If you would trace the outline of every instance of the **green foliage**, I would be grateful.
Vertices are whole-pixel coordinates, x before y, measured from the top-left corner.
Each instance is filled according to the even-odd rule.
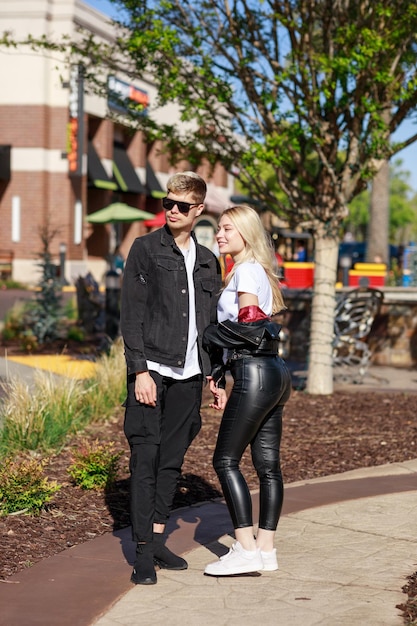
[[[360,241],[364,241],[366,238],[367,229],[369,221],[370,211],[370,191],[367,189],[355,197],[349,205],[349,215],[343,224],[343,229],[352,233],[355,240]]]
[[[16,302],[7,313],[4,320],[4,324],[1,333],[2,340],[7,343],[9,341],[17,341],[22,349],[27,352],[32,352],[38,348],[38,340],[30,327],[30,321],[33,309],[33,302],[24,302],[26,303]]]
[[[75,325],[68,327],[67,334],[67,338],[70,340],[76,341],[82,343],[85,339],[85,332],[83,328],[79,326]]]
[[[41,275],[38,285],[38,290],[36,294],[36,302],[30,312],[28,321],[31,329],[39,344],[43,344],[49,341],[53,341],[59,337],[59,327],[61,315],[61,309],[62,287],[56,272],[56,266],[52,262],[52,256],[50,250],[50,246],[52,241],[58,232],[51,230],[48,222],[40,230],[40,236],[42,248],[38,255],[39,259],[38,266],[41,271]]]
[[[398,260],[394,257],[391,261],[391,266],[387,274],[386,283],[387,286],[401,286],[402,284],[403,273],[401,268],[399,267]]]
[[[417,8],[414,2],[382,0],[360,2],[356,0],[339,3],[270,2],[230,5],[224,0],[175,0],[150,3],[119,0],[123,24],[128,29],[117,43],[119,53],[129,59],[138,76],[151,71],[161,105],[176,100],[183,121],[195,121],[196,132],[184,133],[176,122],[157,125],[151,115],[134,119],[136,124],[152,138],[162,139],[175,158],[199,163],[203,157],[213,165],[218,161],[235,174],[246,194],[300,222],[309,220],[311,228],[336,233],[346,213],[346,203],[361,191],[373,177],[375,159],[389,158],[402,148],[390,142],[390,137],[416,105],[416,52]],[[103,65],[109,64],[115,51],[102,48],[98,55]],[[273,171],[265,178],[265,165]],[[86,47],[78,53],[85,58]]]
[[[78,317],[78,310],[76,296],[73,296],[66,301],[63,310],[63,315],[64,315],[66,319],[76,321]]]
[[[19,337],[20,343],[21,348],[26,352],[30,353],[35,351],[39,346],[38,339],[32,330],[25,330],[20,333]]]
[[[73,462],[68,469],[68,472],[75,483],[83,489],[101,489],[110,486],[114,481],[117,474],[121,452],[114,452],[114,443],[100,444],[97,440],[92,443],[84,442],[77,451],[73,452]]]
[[[390,226],[389,233],[390,241],[400,244],[408,244],[410,237],[410,232],[417,229],[417,207],[415,202],[410,197],[411,188],[408,182],[410,175],[408,172],[399,172],[396,176],[392,175],[390,182]],[[401,160],[394,163],[397,168],[401,165]]]
[[[125,392],[125,368],[122,344],[119,342],[114,344],[109,354],[102,357],[97,362],[96,373],[93,378],[83,381],[62,377],[56,377],[48,372],[38,371],[34,383],[30,386],[22,380],[14,379],[8,384],[6,397],[0,405],[0,457],[23,450],[41,451],[46,452],[60,449],[70,436],[80,431],[89,423],[107,419],[113,415],[116,407],[121,405]]]
[[[2,338],[5,340],[18,338],[23,329],[24,329],[25,321],[24,321],[28,305],[27,303],[16,302],[7,312],[4,321],[2,333]]]
[[[12,289],[16,289],[23,290],[27,288],[27,286],[12,279],[0,279],[0,290]]]
[[[399,159],[394,161],[390,169],[390,179],[389,200],[390,216],[389,239],[391,243],[398,244],[407,244],[410,237],[410,233],[415,231],[417,227],[417,205],[414,199],[410,197],[411,188],[408,182],[410,176],[409,172],[401,170],[402,161]],[[352,201],[349,205],[349,215],[343,225],[344,230],[350,231],[358,241],[363,241],[366,239],[367,231],[370,215],[370,194],[369,190],[365,190]]]
[[[8,311],[5,317],[3,327],[1,331],[2,340],[6,343],[11,341],[18,342],[19,346],[25,351],[29,353],[35,352],[39,347],[40,343],[38,338],[33,329],[33,321],[36,316],[38,308],[38,304],[32,300],[28,302],[17,302]],[[73,304],[69,300],[67,306],[57,321],[57,328],[60,338],[81,342],[85,341],[85,331],[79,326],[75,324],[69,325],[69,320],[76,319],[77,315],[74,311]]]
[[[34,515],[38,515],[45,508],[46,504],[52,500],[53,496],[61,487],[55,481],[51,481],[44,475],[44,471],[47,461],[40,461],[35,459],[15,460],[10,457],[8,457],[2,461],[0,468],[0,515],[7,515],[20,512]]]
[[[50,247],[51,242],[56,235],[56,231],[51,231],[47,223],[40,231],[40,236],[42,244],[42,249],[39,253],[38,267],[42,270],[36,292],[35,299],[27,303],[15,305],[7,314],[2,334],[3,340],[19,339],[21,347],[28,352],[34,351],[41,345],[61,337],[63,329],[62,324],[63,317],[61,308],[62,288],[56,276],[56,267],[52,262]]]
[[[114,45],[102,42],[89,33],[73,42],[68,35],[59,42],[30,36],[20,42],[7,32],[0,39],[2,47],[14,48],[26,45],[37,51],[50,50],[64,52],[69,62],[82,62],[86,86],[100,95],[107,92],[107,75],[114,72],[115,52],[121,66],[129,67],[131,79],[150,73],[157,94],[154,107],[175,102],[183,122],[193,121],[186,132],[177,119],[157,122],[154,115],[138,115],[138,104],[128,99],[122,103],[130,112],[132,127],[145,132],[148,141],[162,140],[172,161],[188,160],[192,164],[221,162],[239,181],[246,194],[300,222],[308,219],[310,230],[336,234],[346,213],[346,203],[363,190],[374,175],[375,160],[388,158],[400,151],[404,143],[391,144],[390,138],[417,105],[416,41],[417,23],[417,4],[406,0],[351,0],[341,3],[283,1],[279,2],[230,3],[225,0],[176,0],[149,2],[133,0],[114,0],[120,10],[115,23],[124,27]],[[281,193],[277,193],[261,175],[265,165],[271,167]]]

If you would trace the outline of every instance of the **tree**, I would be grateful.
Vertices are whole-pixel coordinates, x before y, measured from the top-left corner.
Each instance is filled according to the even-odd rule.
[[[417,230],[417,213],[416,196],[410,197],[412,189],[409,183],[410,173],[408,172],[400,171],[401,164],[401,160],[397,160],[392,164],[390,178],[390,212],[389,239],[391,243],[398,245],[407,245],[411,239],[413,239]]]
[[[313,296],[307,392],[326,395],[333,391],[332,347],[336,276],[340,225],[348,213],[347,203],[363,189],[376,173],[380,163],[417,139],[415,134],[397,146],[390,143],[390,136],[413,111],[417,102],[416,48],[417,1],[411,0],[280,0],[114,0],[121,8],[121,32],[115,47],[101,48],[88,39],[85,46],[76,45],[85,66],[86,81],[98,76],[98,64],[121,68],[131,76],[149,77],[158,90],[157,107],[146,115],[136,115],[133,122],[151,137],[163,139],[171,155],[196,163],[205,157],[211,164],[220,161],[234,174],[248,194],[311,231],[315,245],[315,284]],[[266,162],[271,167],[286,200],[274,193],[260,174]],[[163,107],[174,100],[181,111],[182,125],[172,124]]]
[[[27,320],[32,331],[37,340],[40,345],[53,341],[58,338],[60,321],[62,293],[62,284],[57,275],[56,267],[52,262],[52,256],[50,250],[51,243],[58,233],[58,230],[51,228],[48,217],[46,222],[39,230],[39,234],[42,246],[41,250],[37,255],[39,259],[38,265],[41,274],[38,283],[38,288],[34,305],[30,310]]]
[[[401,159],[397,159],[390,165],[388,178],[389,184],[389,194],[388,198],[389,208],[389,224],[387,231],[389,243],[397,245],[406,245],[417,228],[417,212],[415,202],[410,196],[412,189],[409,183],[410,173],[401,169],[402,163]],[[344,229],[352,233],[356,239],[362,241],[366,239],[366,235],[369,231],[371,196],[369,188],[354,198],[349,205],[349,214],[343,225]],[[379,240],[374,254],[381,254],[384,249]],[[372,182],[372,187],[376,187],[378,176]],[[386,248],[388,254],[388,242]]]
[[[175,98],[183,112],[183,121],[195,120],[196,127],[184,134],[181,129],[164,127],[164,132],[175,153],[202,155],[212,161],[219,159],[229,168],[238,168],[236,175],[250,194],[312,230],[315,244],[315,284],[312,307],[309,368],[307,390],[311,393],[330,393],[333,388],[332,365],[332,343],[339,226],[346,215],[348,201],[363,189],[374,174],[378,162],[390,158],[397,148],[389,143],[391,134],[412,110],[417,101],[415,55],[417,8],[416,2],[400,1],[393,7],[390,1],[355,0],[232,2],[224,0],[151,2],[123,1],[128,16],[125,23],[130,33],[121,48],[130,54],[136,74],[150,71],[159,91],[160,105]],[[289,207],[270,192],[259,171],[266,160],[273,169],[278,182],[289,201]]]

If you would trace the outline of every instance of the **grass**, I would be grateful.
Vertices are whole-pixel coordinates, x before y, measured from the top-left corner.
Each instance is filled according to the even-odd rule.
[[[98,359],[95,377],[84,381],[63,377],[57,377],[48,372],[41,371],[37,372],[31,385],[15,378],[7,386],[7,396],[0,408],[0,422],[2,426],[0,433],[0,457],[4,457],[12,452],[33,451],[48,453],[60,450],[70,436],[81,431],[90,423],[105,420],[112,416],[115,407],[122,403],[125,391],[125,366],[123,352],[121,343],[115,343],[109,354]]]

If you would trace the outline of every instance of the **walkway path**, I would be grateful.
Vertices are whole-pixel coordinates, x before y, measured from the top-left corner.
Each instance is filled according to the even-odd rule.
[[[401,612],[395,606],[407,600],[401,589],[407,577],[417,569],[416,531],[417,525],[417,460],[398,464],[354,471],[332,477],[288,485],[283,513],[276,542],[280,566],[280,571],[240,577],[214,578],[203,575],[204,566],[226,551],[232,542],[230,521],[224,503],[220,500],[176,511],[170,522],[169,547],[188,558],[189,570],[182,572],[158,571],[158,584],[152,587],[132,586],[129,581],[135,546],[130,539],[130,529],[108,534],[65,551],[15,575],[0,585],[0,626],[152,626],[159,623],[168,626],[240,626],[271,625],[290,626],[402,626]],[[255,516],[258,498],[254,493]]]
[[[280,568],[277,572],[214,579],[203,574],[205,565],[227,551],[233,541],[230,521],[225,504],[220,500],[175,511],[170,521],[168,545],[188,559],[189,569],[182,572],[158,571],[158,585],[149,587],[134,586],[129,582],[135,547],[130,538],[130,529],[108,534],[69,549],[11,577],[0,585],[0,626],[152,626],[157,623],[166,626],[273,626],[402,626],[403,620],[396,606],[408,599],[401,591],[407,576],[417,570],[417,459],[407,462],[358,470],[330,477],[287,485],[283,514],[276,540]],[[356,391],[369,388],[396,391],[417,391],[417,371],[374,368],[364,386],[356,387]],[[30,369],[14,363],[21,368],[20,372],[30,378]],[[255,516],[257,515],[258,493],[253,493]],[[0,377],[5,375],[5,364],[0,358]]]

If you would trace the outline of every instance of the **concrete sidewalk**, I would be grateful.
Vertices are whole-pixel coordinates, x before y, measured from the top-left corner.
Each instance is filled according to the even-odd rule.
[[[129,582],[135,547],[130,538],[130,529],[107,534],[65,551],[13,576],[0,586],[0,625],[8,626],[150,626],[155,624],[201,626],[254,626],[261,622],[265,626],[298,624],[304,626],[402,626],[403,620],[396,606],[407,599],[401,591],[407,576],[417,570],[417,500],[415,492],[417,484],[417,460],[354,471],[332,477],[287,485],[284,509],[276,539],[280,571],[214,579],[203,574],[205,565],[226,551],[233,541],[230,521],[225,504],[220,500],[175,511],[170,521],[168,546],[187,557],[190,569],[180,572],[158,571],[158,584],[150,587],[133,585]],[[253,493],[254,515],[257,516],[258,494]]]
[[[280,567],[279,571],[252,575],[215,578],[203,575],[205,565],[227,550],[233,541],[231,535],[224,535],[218,540],[196,548],[187,554],[189,569],[184,572],[158,571],[158,585],[151,587],[132,587],[114,606],[95,622],[95,626],[128,626],[160,623],[175,626],[182,624],[216,626],[292,625],[355,626],[393,626],[402,624],[401,612],[395,607],[406,599],[401,590],[405,577],[417,569],[417,501],[414,491],[417,485],[417,460],[403,464],[350,472],[336,477],[287,486],[287,508],[280,522],[276,543]],[[339,492],[340,502],[315,507],[314,498]],[[296,502],[303,491],[305,496],[310,491],[311,500],[305,500],[305,509],[297,510]],[[396,484],[411,490],[398,493],[389,492]],[[224,513],[219,502],[219,512],[213,515],[213,521],[222,519]],[[204,507],[198,507],[197,516],[204,524]],[[360,487],[369,493],[359,494]]]

